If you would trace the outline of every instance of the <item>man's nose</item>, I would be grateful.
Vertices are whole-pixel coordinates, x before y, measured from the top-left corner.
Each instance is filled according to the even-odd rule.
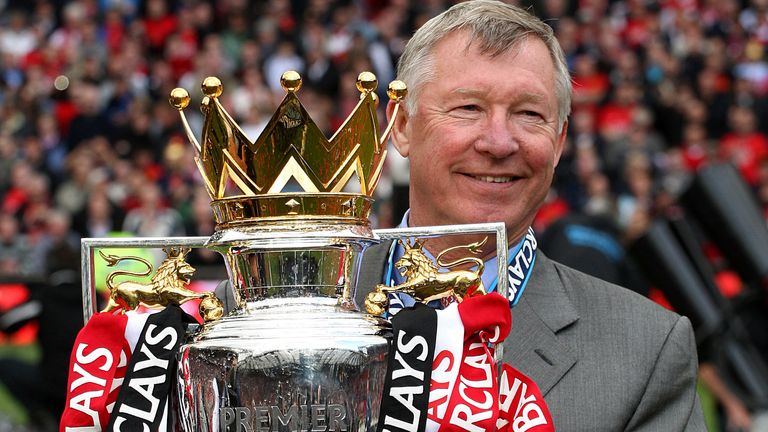
[[[499,114],[489,118],[485,125],[475,145],[477,152],[484,153],[494,158],[504,158],[513,154],[519,150],[518,132],[512,120],[505,115]]]

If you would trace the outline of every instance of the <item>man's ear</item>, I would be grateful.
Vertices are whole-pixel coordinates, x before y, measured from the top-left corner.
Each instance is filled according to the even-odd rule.
[[[400,154],[404,157],[408,157],[410,144],[408,130],[408,116],[405,110],[405,106],[404,102],[400,102],[400,107],[397,111],[395,118],[393,120],[393,115],[395,115],[395,109],[396,103],[390,99],[388,102],[386,111],[387,121],[392,124],[391,137],[393,144]]]
[[[568,120],[566,119],[558,136],[556,140],[555,147],[555,152],[554,166],[555,168],[558,164],[561,156],[563,152],[566,141],[568,128]]]

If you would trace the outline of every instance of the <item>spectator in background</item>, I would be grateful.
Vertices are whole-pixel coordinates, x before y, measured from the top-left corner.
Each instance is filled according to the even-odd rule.
[[[687,123],[683,130],[683,141],[681,146],[683,153],[683,158],[686,168],[690,171],[695,171],[712,160],[714,155],[714,146],[711,140],[707,140],[706,128],[702,125],[698,123]]]
[[[95,168],[91,154],[84,148],[78,151],[70,153],[67,163],[67,175],[66,180],[59,185],[54,198],[57,207],[65,210],[72,214],[79,213],[85,206],[89,198],[89,192],[93,183],[92,179],[92,175]]]
[[[623,176],[627,189],[619,194],[617,200],[617,221],[621,230],[627,230],[632,224],[637,222],[638,218],[644,218],[651,213],[653,206],[653,191],[654,185],[650,162],[647,156],[641,152],[634,152],[627,155],[624,165]]]
[[[63,10],[63,23],[48,36],[48,45],[55,50],[63,61],[69,64],[77,64],[77,60],[79,56],[79,44],[82,38],[82,27],[88,19],[86,7],[83,2],[76,1],[67,3]]]
[[[7,213],[0,212],[0,275],[10,276],[15,275],[27,275],[32,274],[35,270],[28,259],[31,252],[31,249],[27,242],[26,237],[20,230],[18,222],[15,217]]]
[[[103,106],[100,100],[99,88],[96,84],[85,82],[81,82],[73,86],[72,90],[75,106],[77,113],[71,120],[67,137],[68,148],[71,152],[85,141],[100,135],[103,136],[108,134],[108,124],[102,110]]]
[[[0,53],[4,55],[8,55],[11,60],[17,62],[22,61],[24,57],[37,47],[39,39],[39,35],[35,29],[28,25],[27,21],[27,17],[24,13],[16,11],[10,14],[8,21],[7,27],[0,31]]]
[[[300,73],[304,73],[304,61],[296,52],[295,46],[291,41],[283,40],[277,46],[275,52],[271,55],[265,58],[264,67],[264,74],[267,79],[267,85],[271,88],[273,92],[278,93],[282,92],[279,79],[282,73],[287,70],[294,70]]]
[[[623,160],[626,147],[625,143],[632,128],[633,114],[638,106],[641,94],[637,85],[629,81],[621,81],[614,88],[608,102],[602,105],[597,113],[596,122],[597,129],[602,139],[606,141],[605,156],[606,166],[609,172],[619,172]]]
[[[146,15],[141,22],[143,34],[147,49],[151,55],[158,56],[162,53],[167,39],[175,32],[177,25],[177,19],[170,11],[166,0],[147,0],[146,5]]]
[[[142,180],[137,184],[138,206],[127,213],[123,225],[123,230],[142,237],[160,237],[181,236],[185,234],[181,218],[176,210],[168,207],[163,201],[162,193],[158,185],[148,180]]]
[[[71,228],[71,216],[66,212],[59,210],[51,210],[45,219],[45,223],[44,234],[37,252],[44,257],[45,263],[43,267],[49,272],[53,269],[54,271],[64,268],[78,268],[79,261],[80,237]]]
[[[755,115],[751,108],[737,105],[729,108],[729,124],[732,131],[725,134],[720,140],[717,152],[718,159],[722,161],[729,161],[738,167],[742,175],[749,184],[753,186],[757,185],[759,166],[762,160],[768,157],[768,137],[756,129],[757,125]]]
[[[266,116],[265,126],[276,106],[272,102],[272,97],[271,90],[267,87],[261,72],[257,67],[241,70],[240,81],[228,99],[231,101],[232,113],[235,118],[244,120],[249,119],[255,113],[257,120]],[[261,130],[251,130],[249,136],[254,142]]]
[[[30,284],[31,297],[26,302],[14,309],[14,314],[9,313],[0,320],[0,332],[12,332],[31,320],[36,320],[39,328],[37,337],[41,353],[39,361],[33,363],[12,358],[0,358],[0,383],[8,388],[13,396],[20,401],[36,430],[43,431],[55,430],[64,407],[69,359],[76,335],[82,325],[81,321],[73,318],[82,314],[82,305],[79,272],[79,243],[76,235],[69,229],[70,218],[64,211],[53,211],[49,215],[42,247],[34,253],[42,255],[44,264],[36,267],[42,277],[42,282],[38,281]],[[3,229],[3,219],[0,215],[0,236]]]
[[[76,214],[73,218],[76,222],[75,229],[79,236],[85,238],[90,238],[109,237],[112,233],[119,232],[122,228],[123,222],[125,215],[123,210],[111,202],[105,190],[102,188],[90,194],[86,207]]]
[[[7,213],[12,214],[21,220],[24,212],[31,199],[29,189],[30,181],[35,174],[34,170],[31,167],[26,161],[23,160],[16,163],[11,167],[10,180],[10,184],[6,191],[6,193],[2,200],[2,211]]]
[[[574,90],[572,106],[574,110],[585,110],[596,111],[600,103],[604,101],[610,89],[610,83],[608,75],[599,70],[597,59],[592,55],[588,53],[582,53],[575,56],[573,68],[574,68],[573,74]]]

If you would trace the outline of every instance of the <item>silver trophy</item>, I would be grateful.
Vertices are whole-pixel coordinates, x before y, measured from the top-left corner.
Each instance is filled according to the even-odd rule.
[[[362,254],[365,248],[380,241],[406,237],[426,238],[446,234],[494,233],[499,259],[506,260],[506,239],[503,224],[489,224],[372,231],[368,219],[375,190],[386,154],[385,142],[390,128],[379,137],[376,110],[376,78],[368,72],[361,73],[356,84],[362,95],[359,104],[331,140],[325,138],[296,97],[302,79],[294,72],[286,72],[280,80],[287,95],[259,138],[252,144],[218,101],[223,86],[216,77],[204,80],[202,108],[205,118],[201,142],[192,134],[183,112],[190,102],[186,90],[174,89],[169,102],[178,109],[189,138],[196,150],[196,162],[211,198],[217,229],[210,238],[124,239],[83,239],[84,308],[86,321],[95,310],[93,272],[96,248],[110,247],[208,247],[223,254],[236,307],[222,315],[222,303],[210,294],[194,294],[183,299],[201,298],[200,311],[206,322],[188,336],[178,355],[177,386],[172,406],[176,425],[186,431],[376,431],[387,366],[391,325],[377,312],[386,305],[361,305],[354,302]],[[389,87],[388,96],[398,104],[407,93],[404,84],[395,80]],[[499,292],[506,295],[504,268],[499,268]],[[351,183],[361,191],[348,193]],[[501,358],[500,346],[495,355]]]
[[[373,430],[385,376],[390,326],[381,318],[357,313],[349,295],[355,285],[362,249],[373,242],[372,232],[349,227],[331,227],[302,236],[300,227],[266,232],[230,230],[220,231],[207,244],[225,254],[238,308],[224,318],[210,323],[181,348],[178,382],[180,423],[186,431],[252,430],[257,431],[330,430],[334,431]]]

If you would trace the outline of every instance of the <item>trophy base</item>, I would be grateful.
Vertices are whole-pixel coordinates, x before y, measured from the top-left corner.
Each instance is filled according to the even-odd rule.
[[[179,355],[177,397],[178,423],[184,431],[374,431],[378,422],[379,405],[386,373],[390,324],[383,319],[344,309],[333,299],[319,297],[266,300],[248,310],[202,327],[189,343],[182,345]]]

